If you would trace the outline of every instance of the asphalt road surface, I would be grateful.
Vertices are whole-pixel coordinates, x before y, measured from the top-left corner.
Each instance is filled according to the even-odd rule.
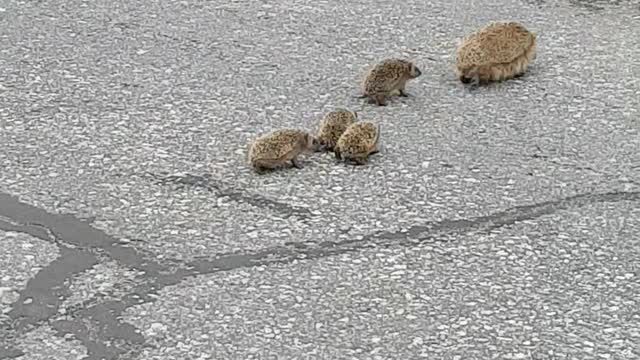
[[[640,3],[636,1],[475,1],[471,0],[341,1],[29,1],[1,0],[0,9],[0,359],[40,360],[107,359],[537,359],[640,359]],[[323,114],[340,106],[358,111],[360,118],[380,122],[382,151],[365,166],[339,165],[329,153],[302,156],[303,167],[256,175],[244,162],[248,142],[260,133],[284,126],[315,130]],[[477,88],[463,87],[453,73],[454,51],[461,37],[492,20],[517,20],[538,34],[538,53],[528,73],[519,79]],[[392,98],[387,107],[375,107],[358,98],[358,81],[368,66],[386,57],[413,58],[424,74],[407,85],[411,98]]]

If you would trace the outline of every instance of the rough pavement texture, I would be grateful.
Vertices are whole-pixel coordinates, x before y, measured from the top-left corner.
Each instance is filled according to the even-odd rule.
[[[3,313],[0,317],[0,359],[199,359],[340,358],[375,359],[416,358],[455,359],[640,359],[640,114],[640,62],[640,3],[636,1],[455,1],[283,1],[276,3],[234,2],[32,2],[8,0],[0,3],[0,283]],[[304,156],[302,170],[285,170],[258,177],[243,163],[248,140],[275,127],[316,128],[323,113],[343,105],[358,111],[360,118],[382,123],[381,150],[365,167],[337,165],[330,154]],[[516,19],[538,34],[538,54],[525,77],[473,90],[460,85],[452,70],[455,46],[462,36],[491,20]],[[411,98],[394,98],[381,109],[356,98],[360,75],[374,62],[391,55],[414,58],[424,74],[407,85]]]

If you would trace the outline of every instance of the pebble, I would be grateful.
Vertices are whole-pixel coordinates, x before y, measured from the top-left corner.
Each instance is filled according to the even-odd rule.
[[[150,328],[149,329],[150,331],[155,333],[159,332],[163,332],[167,330],[167,328],[164,324],[156,322],[156,323],[151,324]]]

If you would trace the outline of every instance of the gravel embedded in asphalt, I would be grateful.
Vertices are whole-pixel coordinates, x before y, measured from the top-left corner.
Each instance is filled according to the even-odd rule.
[[[470,234],[449,242],[433,242],[418,246],[368,250],[357,253],[278,266],[241,269],[226,273],[196,277],[162,291],[157,301],[128,309],[125,320],[133,323],[154,348],[142,351],[144,359],[186,358],[265,359],[268,354],[288,359],[310,356],[327,359],[366,358],[396,359],[423,358],[525,359],[532,355],[545,359],[574,358],[578,359],[629,358],[640,356],[638,314],[640,284],[637,260],[640,256],[640,208],[632,201],[561,212],[488,233]]]
[[[15,46],[4,49],[5,118],[2,142],[0,188],[50,212],[95,216],[95,225],[117,237],[139,237],[152,252],[183,259],[274,245],[286,236],[317,241],[333,236],[331,226],[358,226],[362,234],[381,228],[402,228],[418,221],[482,215],[517,204],[624,186],[640,175],[640,138],[638,131],[638,64],[631,61],[638,47],[637,27],[629,26],[638,14],[616,6],[601,12],[570,6],[503,1],[498,5],[411,1],[396,5],[366,2],[309,4],[295,0],[277,5],[210,4],[201,8],[187,3],[70,6],[64,1],[44,12],[36,4],[7,10],[23,14],[19,21],[8,19],[7,35]],[[341,105],[360,110],[361,118],[381,122],[383,151],[365,168],[337,166],[330,155],[305,157],[303,171],[283,171],[259,178],[243,163],[247,141],[269,129],[294,126],[315,130],[323,113]],[[516,18],[539,35],[538,54],[526,77],[469,92],[456,79],[451,67],[458,39],[491,19]],[[357,80],[366,67],[379,59],[392,55],[413,57],[425,74],[407,85],[412,99],[393,99],[388,107],[378,109],[352,97],[358,94]],[[308,207],[319,215],[315,222],[282,219],[280,213],[234,201],[200,189],[173,190],[170,185],[155,185],[149,174],[211,174],[212,181],[251,197],[256,193],[272,200]],[[26,57],[34,46],[47,57]],[[240,230],[263,219],[264,223],[249,231]],[[256,230],[257,240],[246,235]]]
[[[25,250],[14,239],[0,243],[5,258],[0,277],[18,296],[36,296],[32,304],[13,303],[0,324],[9,326],[10,342],[0,341],[0,357],[43,353],[31,339],[35,331],[55,349],[66,349],[64,338],[79,340],[90,359],[144,359],[222,354],[227,358],[267,357],[269,352],[286,358],[304,353],[304,343],[331,358],[417,357],[424,353],[446,356],[556,359],[637,358],[638,320],[627,310],[637,304],[638,196],[640,189],[640,67],[639,2],[504,0],[490,4],[472,1],[286,1],[277,3],[233,2],[29,2],[10,0],[0,5],[0,170],[0,231],[37,245]],[[360,118],[381,123],[381,149],[364,168],[337,164],[331,154],[310,154],[301,158],[304,170],[287,169],[258,177],[244,162],[248,140],[280,126],[316,129],[323,114],[339,106],[357,110]],[[538,34],[537,55],[524,77],[474,90],[461,85],[453,73],[454,51],[460,38],[491,20],[515,19]],[[358,81],[368,66],[391,55],[414,59],[424,74],[406,85],[410,98],[392,98],[387,107],[375,107],[358,98]],[[426,299],[404,299],[405,292],[417,296],[426,285],[442,290]],[[279,292],[284,289],[304,301],[292,309]],[[261,296],[244,288],[242,283],[268,286]],[[390,266],[408,266],[402,276],[391,276]],[[218,305],[242,313],[212,313]],[[123,311],[139,331],[118,319]],[[472,306],[458,300],[464,294],[478,304]],[[285,319],[295,319],[291,327],[278,328]],[[374,310],[362,313],[358,300]],[[407,249],[414,239],[426,244]],[[375,316],[386,310],[384,324]],[[43,267],[38,278],[31,267]],[[495,228],[491,235],[477,233]]]
[[[78,340],[74,340],[72,336],[58,337],[54,330],[47,326],[43,326],[28,333],[20,340],[20,344],[23,349],[27,349],[24,355],[16,358],[20,360],[47,360],[54,359],[77,360],[86,359],[87,351]]]
[[[57,247],[51,244],[23,233],[0,231],[0,270],[0,305],[2,309],[0,316],[1,317],[10,310],[12,304],[18,300],[19,293],[26,285],[29,280],[34,276],[44,267],[56,259],[59,255]]]

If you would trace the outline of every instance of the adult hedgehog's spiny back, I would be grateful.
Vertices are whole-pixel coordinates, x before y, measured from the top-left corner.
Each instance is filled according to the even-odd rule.
[[[475,82],[498,81],[515,77],[525,72],[535,53],[536,43],[536,34],[529,31],[520,23],[512,21],[510,22],[491,22],[479,30],[465,37],[456,50],[456,66],[459,79],[464,83]]]

